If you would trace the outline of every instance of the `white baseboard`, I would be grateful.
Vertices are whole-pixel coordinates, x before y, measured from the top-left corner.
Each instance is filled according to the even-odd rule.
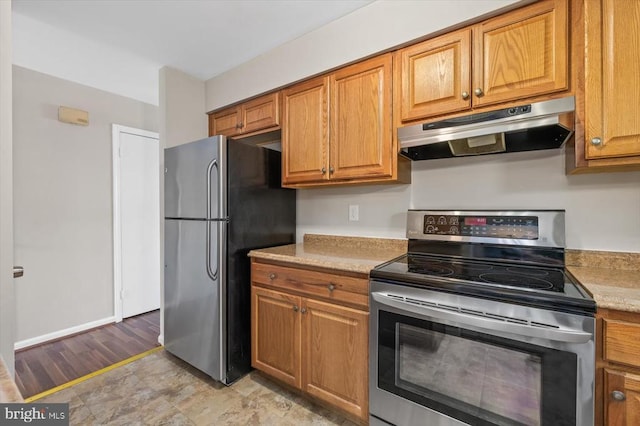
[[[163,346],[164,346],[164,337],[161,333],[158,337],[158,343]]]
[[[14,350],[18,350],[64,337],[70,335],[88,330],[97,327],[113,323],[117,320],[115,316],[109,317],[61,330],[21,341],[15,342],[14,346]]]

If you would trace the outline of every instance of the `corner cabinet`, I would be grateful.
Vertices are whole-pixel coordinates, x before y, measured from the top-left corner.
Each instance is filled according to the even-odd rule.
[[[345,275],[261,262],[254,259],[252,263],[251,309],[252,357],[252,366],[276,379],[336,408],[349,417],[363,424],[368,420],[368,279],[364,276]]]
[[[596,371],[596,424],[603,424],[609,426],[634,426],[640,424],[640,342],[637,338],[640,334],[640,314],[613,310],[599,309],[598,316]]]
[[[224,135],[228,137],[241,137],[278,129],[280,125],[280,92],[274,92],[234,106],[209,114],[209,135]]]
[[[341,69],[331,74],[300,83],[283,91],[283,124],[282,129],[283,185],[291,187],[315,186],[336,184],[378,182],[410,182],[410,165],[398,156],[397,142],[392,126],[392,54],[385,54]]]
[[[396,83],[400,123],[512,101],[564,91],[569,88],[568,11],[568,0],[544,0],[457,31],[452,32],[400,50],[396,53],[397,57]]]
[[[574,155],[568,157],[567,170],[573,172],[640,170],[640,115],[637,110],[638,101],[640,94],[640,2],[621,0],[584,0],[584,36],[584,97],[580,103],[578,122],[584,121],[584,141],[580,138],[576,138]]]

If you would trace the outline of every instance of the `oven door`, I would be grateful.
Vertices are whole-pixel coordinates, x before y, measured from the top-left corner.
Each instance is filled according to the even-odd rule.
[[[371,281],[370,409],[373,420],[380,419],[395,425],[532,425],[557,426],[593,425],[594,356],[594,318],[555,312],[469,297]]]

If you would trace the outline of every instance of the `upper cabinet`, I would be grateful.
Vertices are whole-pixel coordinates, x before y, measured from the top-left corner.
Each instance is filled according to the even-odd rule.
[[[209,132],[210,136],[217,135],[224,135],[230,137],[241,137],[245,135],[254,134],[258,132],[275,130],[279,128],[280,122],[280,92],[275,92],[254,99],[244,103],[209,114]]]
[[[456,112],[563,91],[569,89],[568,10],[567,0],[544,0],[457,31],[399,50],[396,77],[400,108],[400,121],[405,122]]]
[[[581,137],[576,139],[574,156],[570,156],[567,164],[569,171],[610,171],[640,168],[640,115],[637,110],[638,101],[640,94],[640,2],[621,0],[584,0],[584,82],[584,96],[579,111],[579,122],[584,122],[584,143]]]
[[[282,129],[283,185],[296,187],[351,183],[396,181],[408,181],[409,177],[402,164],[398,168],[398,149],[392,126],[392,54],[386,54],[343,68],[331,74],[295,85],[283,91],[283,124]]]

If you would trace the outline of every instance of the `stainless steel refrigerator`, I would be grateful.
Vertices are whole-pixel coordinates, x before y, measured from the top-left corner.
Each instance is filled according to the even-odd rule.
[[[295,191],[281,188],[281,158],[279,152],[216,136],[165,150],[165,222],[164,341],[166,350],[223,383],[229,384],[250,371],[250,263],[247,253],[252,249],[291,243],[295,241]]]

